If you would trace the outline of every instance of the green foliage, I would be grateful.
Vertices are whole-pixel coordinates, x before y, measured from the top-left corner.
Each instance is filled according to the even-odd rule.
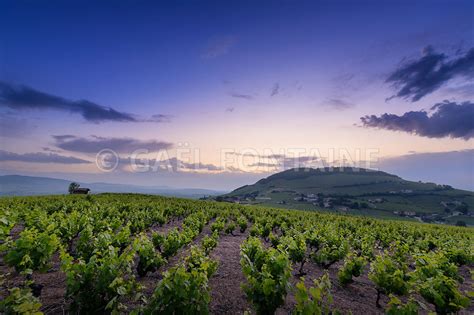
[[[314,280],[314,287],[306,288],[303,277],[296,285],[296,294],[295,292],[296,305],[293,314],[302,315],[317,315],[330,314],[332,313],[330,307],[333,301],[330,291],[331,287],[331,283],[328,275],[326,272],[322,277]]]
[[[211,224],[211,231],[214,232],[220,232],[224,230],[225,224],[225,220],[222,218],[217,218],[216,221]]]
[[[0,314],[11,315],[21,314],[32,315],[39,315],[43,314],[40,310],[41,304],[38,298],[34,297],[29,289],[22,289],[15,287],[9,290],[9,295],[4,299],[0,303]]]
[[[140,298],[140,285],[136,282],[132,271],[135,252],[130,248],[120,255],[117,248],[111,246],[104,252],[94,254],[87,263],[81,259],[75,260],[68,253],[61,252],[62,268],[66,275],[66,285],[67,289],[66,296],[72,300],[71,309],[75,312],[86,314],[102,314],[105,310],[114,312],[125,311],[127,307],[122,303],[127,299],[133,298],[137,299]]]
[[[418,305],[413,298],[410,298],[407,303],[404,304],[402,301],[395,296],[394,295],[390,295],[390,300],[385,311],[386,315],[417,315],[418,313]]]
[[[11,230],[15,225],[17,219],[16,214],[11,211],[8,211],[3,209],[0,213],[0,239],[2,240],[6,238],[9,234]]]
[[[137,271],[138,275],[142,277],[146,275],[149,272],[154,272],[162,266],[165,262],[164,258],[160,254],[156,252],[153,244],[148,237],[142,235],[136,239],[134,243],[135,250],[137,251],[139,260],[138,259]]]
[[[324,268],[327,269],[333,264],[344,257],[348,251],[348,244],[341,235],[337,235],[335,233],[327,235],[326,239],[322,243],[322,247],[318,251],[313,253],[312,256],[313,261]]]
[[[428,252],[430,253],[415,255],[415,265],[416,269],[412,274],[412,278],[419,282],[421,281],[425,281],[429,278],[434,277],[440,274],[447,276],[456,280],[463,280],[458,274],[458,269],[456,265],[450,262],[448,258],[444,253],[440,252]]]
[[[437,313],[444,314],[455,313],[469,305],[469,298],[461,294],[457,287],[456,281],[442,274],[437,274],[437,275],[426,280],[419,284],[418,289],[419,293],[429,302],[435,305]]]
[[[269,236],[272,230],[272,226],[268,223],[262,225],[260,231],[260,233],[261,237],[266,238]]]
[[[197,270],[206,274],[207,278],[210,278],[215,272],[217,270],[218,264],[217,262],[209,258],[205,252],[201,249],[192,245],[189,256],[186,257],[185,262],[186,267],[188,272],[190,272],[193,270]]]
[[[353,282],[352,277],[359,277],[361,273],[366,262],[365,258],[357,256],[353,253],[348,254],[344,260],[344,264],[341,268],[338,273],[338,279],[340,284],[344,286],[348,284]]]
[[[280,238],[278,236],[271,232],[268,237],[270,242],[271,242],[272,246],[272,247],[277,248],[280,242]]]
[[[243,233],[244,233],[247,228],[248,224],[247,219],[244,217],[242,216],[238,218],[237,222],[240,228],[240,232]]]
[[[250,235],[253,237],[260,235],[261,231],[260,233],[260,227],[257,223],[253,225],[250,229]]]
[[[258,238],[252,237],[244,242],[241,246],[241,264],[243,272],[248,282],[242,285],[243,289],[247,296],[248,300],[252,302],[258,314],[273,314],[277,308],[283,304],[286,295],[289,288],[289,280],[291,276],[291,266],[287,252],[282,252],[272,248],[265,250]]]
[[[162,233],[157,232],[153,232],[152,235],[152,240],[154,247],[161,251],[163,245],[166,238],[165,237]]]
[[[14,266],[17,271],[39,270],[43,271],[47,269],[51,257],[60,245],[59,240],[55,235],[48,232],[40,232],[34,228],[28,228],[21,232],[20,237],[14,242],[11,241],[6,243],[7,253],[4,258],[6,263],[11,266]]]
[[[174,228],[174,229],[170,230],[168,234],[166,236],[163,242],[162,249],[162,255],[166,258],[168,258],[174,255],[181,248],[182,244],[182,238],[180,233],[178,229]]]
[[[226,226],[225,231],[226,234],[232,234],[233,236],[233,231],[235,230],[236,226],[237,225],[233,222],[231,222]]]
[[[300,263],[300,268],[299,272],[302,273],[303,267],[305,261],[306,255],[306,239],[302,234],[298,234],[292,237],[286,236],[281,238],[279,247],[281,251],[285,251],[288,253],[290,260],[294,263]]]
[[[215,266],[195,249],[194,255],[193,252],[186,262],[187,266],[182,265],[172,268],[163,274],[163,278],[158,284],[151,298],[150,302],[144,311],[144,314],[208,314],[208,305],[210,300],[210,296],[208,284],[208,278]]]
[[[210,236],[207,235],[203,238],[202,243],[202,247],[204,250],[206,254],[208,254],[217,246],[218,242],[218,237],[219,237],[217,233],[214,233]]]
[[[74,191],[75,190],[81,186],[78,183],[74,182],[73,182],[69,184],[68,189],[69,194],[72,194]]]
[[[369,278],[371,280],[376,284],[378,294],[376,303],[379,307],[379,297],[380,293],[390,294],[392,293],[402,295],[408,293],[408,282],[409,278],[405,272],[405,268],[399,264],[389,256],[379,255],[372,263],[370,267]]]

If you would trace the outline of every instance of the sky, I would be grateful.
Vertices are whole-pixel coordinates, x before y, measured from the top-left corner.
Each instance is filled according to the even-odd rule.
[[[414,180],[432,181],[474,191],[474,3],[470,1],[253,1],[0,1],[0,174],[20,174],[92,181],[222,189],[233,189],[280,170],[303,165],[315,167],[347,164],[380,169]]]

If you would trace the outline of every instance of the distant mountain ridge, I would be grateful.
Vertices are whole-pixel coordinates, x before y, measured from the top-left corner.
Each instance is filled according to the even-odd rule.
[[[474,224],[474,192],[463,190],[455,189],[448,185],[408,181],[398,176],[384,172],[366,169],[346,167],[347,168],[298,168],[286,170],[261,179],[254,184],[242,186],[227,194],[221,196],[216,199],[247,204],[261,204],[267,206],[312,210],[322,210],[396,218],[402,217],[434,222],[458,219],[462,219]]]
[[[67,194],[69,184],[73,181],[69,180],[45,177],[26,176],[20,175],[4,175],[0,177],[0,196],[15,196],[35,195],[58,194]],[[91,188],[91,193],[113,192],[120,193],[135,193],[154,194],[170,196],[194,198],[199,198],[205,196],[222,194],[222,191],[218,191],[205,189],[183,188],[175,188],[164,186],[145,186],[105,183],[87,183],[77,182],[83,187]]]

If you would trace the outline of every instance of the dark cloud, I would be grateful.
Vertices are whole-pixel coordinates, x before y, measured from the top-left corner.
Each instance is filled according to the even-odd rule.
[[[70,156],[64,156],[54,153],[47,153],[41,152],[20,154],[7,151],[3,150],[0,150],[0,161],[13,161],[20,162],[43,163],[47,163],[70,164],[87,164],[92,162],[85,160],[81,159]]]
[[[232,36],[224,36],[220,37],[216,37],[211,39],[207,47],[201,57],[207,59],[211,59],[227,54],[234,45],[236,42],[236,38]]]
[[[343,111],[354,107],[356,105],[352,103],[341,99],[328,99],[328,100],[324,102],[324,105],[329,107],[335,110]]]
[[[474,77],[474,47],[459,57],[451,60],[443,53],[436,53],[432,47],[428,46],[424,50],[421,58],[413,61],[405,62],[386,79],[386,83],[390,83],[399,91],[388,99],[397,97],[409,99],[413,102],[417,101],[428,94],[432,93],[453,78],[462,76],[470,78]]]
[[[99,123],[107,121],[124,122],[144,122],[148,121],[159,122],[157,115],[153,116],[151,120],[139,119],[133,115],[128,113],[120,112],[110,107],[103,106],[86,100],[81,100],[75,101],[39,91],[27,86],[21,85],[17,86],[4,82],[0,82],[0,106],[7,107],[14,110],[56,110],[80,114],[87,122]]]
[[[361,118],[364,127],[372,127],[407,132],[430,138],[441,138],[445,137],[460,138],[467,140],[474,137],[474,103],[470,102],[466,102],[458,104],[453,102],[444,101],[433,106],[430,114],[426,111],[411,111],[406,113],[401,116],[385,113],[379,117],[374,115],[366,116]]]
[[[229,107],[228,109],[227,107],[225,111],[228,112],[232,112],[236,109],[233,107]]]
[[[136,150],[141,149],[147,150],[150,152],[156,152],[162,150],[170,149],[173,145],[171,143],[153,140],[146,141],[130,138],[109,138],[94,136],[90,138],[85,138],[68,135],[56,135],[52,137],[55,139],[55,146],[64,150],[76,152],[89,153],[97,153],[104,149],[110,149],[118,153],[131,153]]]
[[[244,99],[248,100],[252,100],[254,97],[252,95],[244,94],[234,93],[230,93],[231,97]]]
[[[275,83],[273,87],[272,88],[270,96],[272,96],[272,97],[278,94],[280,90],[280,86],[279,83]]]

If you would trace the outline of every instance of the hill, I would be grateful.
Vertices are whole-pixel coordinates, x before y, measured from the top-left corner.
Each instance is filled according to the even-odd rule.
[[[66,194],[69,184],[73,181],[69,180],[52,178],[15,175],[5,175],[0,177],[0,196],[15,196],[38,195]],[[92,193],[101,193],[108,192],[121,193],[123,192],[132,193],[155,194],[169,196],[193,198],[200,198],[205,196],[221,194],[223,192],[205,189],[183,188],[176,188],[164,186],[144,186],[106,183],[78,183],[83,187],[90,188]]]
[[[452,223],[463,221],[469,224],[474,224],[474,218],[472,214],[474,207],[474,192],[455,189],[447,185],[408,181],[389,173],[365,169],[345,168],[292,169],[281,172],[260,180],[252,185],[245,185],[217,199],[247,204],[259,204],[271,206],[309,210],[322,210],[381,217],[413,219],[427,222]]]

